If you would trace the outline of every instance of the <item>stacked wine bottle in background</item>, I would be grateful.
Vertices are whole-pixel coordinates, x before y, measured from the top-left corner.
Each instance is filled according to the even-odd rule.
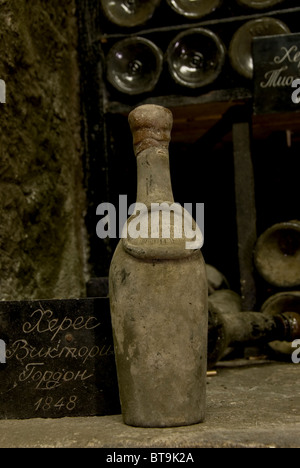
[[[102,34],[100,40],[104,58],[107,84],[109,92],[121,93],[117,99],[121,100],[128,96],[139,96],[151,93],[157,96],[171,94],[203,93],[212,88],[222,89],[239,86],[250,86],[253,74],[252,37],[282,34],[297,32],[298,15],[291,17],[290,13],[293,0],[232,0],[225,2],[218,0],[130,0],[111,1],[101,0],[103,16],[101,28]]]
[[[238,291],[240,285],[237,228],[235,177],[231,133],[236,110],[250,111],[253,86],[252,38],[259,35],[300,33],[300,0],[89,0],[85,2],[78,1],[78,14],[80,29],[79,46],[81,61],[82,104],[84,112],[86,173],[89,205],[87,219],[94,276],[107,276],[111,255],[115,248],[115,239],[110,239],[100,243],[95,233],[95,214],[98,203],[109,201],[118,207],[118,194],[128,194],[128,206],[135,201],[136,182],[128,130],[127,114],[136,106],[143,103],[159,104],[171,109],[174,114],[174,128],[172,134],[172,179],[178,203],[193,202],[205,203],[206,240],[204,247],[206,261],[216,266],[227,275],[233,288]],[[284,125],[273,135],[273,119],[269,119],[265,126],[259,127],[251,140],[257,206],[255,216],[258,234],[277,222],[284,221],[288,209],[288,219],[298,218],[295,193],[297,184],[289,182],[296,177],[297,147],[286,149],[286,135]],[[219,231],[222,224],[226,227],[220,244]]]

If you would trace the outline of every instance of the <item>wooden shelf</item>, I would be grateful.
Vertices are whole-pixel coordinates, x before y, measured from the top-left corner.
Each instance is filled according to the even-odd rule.
[[[198,96],[167,96],[153,97],[137,102],[133,105],[129,105],[118,102],[107,102],[105,109],[105,113],[110,114],[121,114],[127,116],[132,109],[140,105],[147,104],[154,104],[161,105],[168,108],[172,111],[174,119],[172,138],[172,142],[179,142],[192,143],[200,138],[214,125],[218,122],[229,108],[239,105],[243,105],[251,100],[252,96],[250,91],[244,88],[236,88],[228,90],[217,90]]]
[[[105,107],[105,113],[110,114],[119,114],[127,116],[132,109],[143,104],[157,104],[168,108],[172,111],[174,119],[172,134],[172,142],[194,143],[207,133],[211,128],[221,120],[224,115],[230,108],[247,104],[251,105],[252,97],[250,90],[243,88],[237,88],[228,90],[216,90],[200,96],[164,96],[147,98],[132,105],[116,102],[108,102]],[[286,131],[290,131],[295,139],[300,140],[300,105],[299,112],[277,113],[257,115],[253,115],[252,122],[253,137],[256,139],[266,139],[272,132]],[[227,140],[231,139],[230,133],[226,138]]]
[[[259,115],[254,115],[252,121],[253,137],[257,139],[265,139],[272,133],[282,131],[287,131],[291,132],[294,140],[300,140],[300,107],[299,111],[282,113],[265,114]]]

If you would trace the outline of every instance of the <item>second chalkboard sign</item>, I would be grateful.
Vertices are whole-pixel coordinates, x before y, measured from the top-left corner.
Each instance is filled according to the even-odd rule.
[[[296,98],[298,81],[300,77],[300,34],[293,34],[253,38],[253,45],[254,77],[254,113],[259,114],[281,112],[300,111],[300,103]]]

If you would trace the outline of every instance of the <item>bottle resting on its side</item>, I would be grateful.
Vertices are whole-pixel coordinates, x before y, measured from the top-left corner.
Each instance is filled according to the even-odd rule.
[[[106,60],[106,66],[107,78],[111,85],[116,89],[124,94],[135,95],[153,91],[159,79],[162,70],[163,62],[163,54],[157,45],[146,38],[137,36],[138,37],[128,37],[114,44],[109,51]]]
[[[174,81],[181,86],[197,89],[210,84],[217,79],[221,72],[225,63],[226,53],[225,47],[219,36],[212,31],[206,28],[193,28],[178,34],[169,44],[166,54],[169,72]]]
[[[101,6],[104,13],[107,18],[111,22],[120,27],[131,28],[142,25],[152,18],[153,15],[161,0],[119,0],[115,1],[105,0],[101,0]]]

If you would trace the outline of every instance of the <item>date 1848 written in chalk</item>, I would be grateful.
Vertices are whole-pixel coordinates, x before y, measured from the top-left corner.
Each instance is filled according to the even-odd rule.
[[[0,394],[0,417],[4,418],[17,417],[21,418],[32,417],[56,417],[81,415],[110,414],[119,412],[119,403],[108,298],[88,298],[90,299],[22,302],[8,302],[0,304],[0,318],[7,345],[6,356],[6,365],[2,368]]]

